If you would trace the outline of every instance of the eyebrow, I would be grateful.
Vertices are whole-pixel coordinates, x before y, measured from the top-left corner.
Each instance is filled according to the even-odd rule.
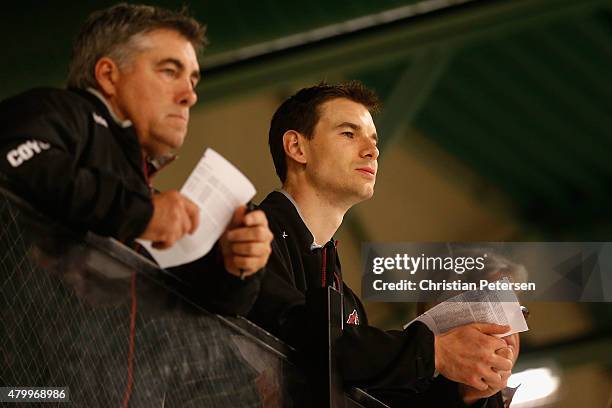
[[[350,122],[343,122],[336,126],[336,128],[350,127],[348,128],[350,128],[356,131],[358,131],[362,129],[360,125]],[[376,142],[378,142],[378,137],[376,133],[374,133],[370,136],[373,137]]]
[[[175,65],[179,70],[185,70],[185,65],[179,60],[175,58],[165,58],[157,63],[156,65],[159,66],[170,63],[171,64]],[[199,82],[200,78],[200,74],[199,70],[195,70],[191,73],[190,77],[196,81],[196,83]]]

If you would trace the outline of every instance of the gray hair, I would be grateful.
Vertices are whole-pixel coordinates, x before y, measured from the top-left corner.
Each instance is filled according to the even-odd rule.
[[[109,57],[122,68],[126,65],[137,52],[142,50],[144,43],[144,34],[159,29],[169,29],[175,31],[192,43],[198,57],[207,44],[205,34],[206,28],[187,14],[184,9],[179,12],[172,11],[154,6],[136,5],[122,3],[112,7],[92,13],[87,19],[83,25],[73,44],[72,56],[67,81],[68,87],[84,89],[90,87],[97,88],[97,82],[95,78],[95,65],[101,57]]]

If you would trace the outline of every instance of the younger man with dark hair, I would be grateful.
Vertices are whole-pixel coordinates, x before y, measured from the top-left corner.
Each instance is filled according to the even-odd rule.
[[[344,331],[338,343],[339,352],[336,357],[346,384],[364,387],[390,404],[408,406],[459,406],[476,401],[471,395],[461,395],[456,383],[464,383],[478,390],[490,390],[492,396],[506,385],[499,373],[512,370],[512,360],[498,355],[495,351],[506,346],[505,342],[490,335],[504,333],[509,328],[495,325],[475,324],[460,327],[435,338],[426,326],[417,322],[403,331],[383,331],[369,325],[365,311],[359,299],[343,281],[333,235],[340,225],[346,212],[354,205],[372,196],[378,167],[377,133],[370,113],[378,108],[378,100],[375,94],[357,82],[334,86],[323,84],[301,90],[282,104],[273,116],[269,134],[269,144],[277,173],[283,184],[283,189],[269,194],[260,206],[266,214],[275,237],[259,296],[249,316],[254,321],[297,348],[305,352],[313,333],[308,333],[310,295],[321,287],[332,286],[344,294]],[[436,369],[441,375],[434,379]]]

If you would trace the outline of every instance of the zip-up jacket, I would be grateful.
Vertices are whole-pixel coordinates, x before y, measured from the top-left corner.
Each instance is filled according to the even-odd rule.
[[[133,126],[129,123],[119,124],[101,99],[89,91],[37,88],[0,102],[0,174],[11,189],[45,213],[78,230],[90,230],[100,235],[111,236],[128,243],[143,233],[153,214],[151,191],[142,151]],[[253,303],[259,287],[260,272],[242,281],[225,271],[219,251],[216,246],[207,256],[190,264],[168,270],[191,284],[191,289],[199,294],[198,299],[211,310],[231,314],[245,314]]]
[[[464,407],[457,389],[457,384],[440,376],[434,379],[434,338],[432,333],[424,324],[417,322],[402,330],[384,331],[369,325],[365,310],[359,299],[343,281],[339,259],[333,239],[322,247],[313,247],[313,236],[305,224],[293,202],[281,192],[276,191],[269,194],[259,206],[267,215],[270,228],[274,235],[272,251],[261,286],[260,293],[248,317],[253,321],[304,353],[310,352],[309,344],[316,334],[308,332],[313,326],[309,324],[312,301],[311,294],[326,286],[333,286],[343,294],[343,313],[344,329],[338,342],[336,358],[346,385],[361,386],[393,406]]]
[[[0,170],[14,189],[43,211],[61,219],[77,228],[87,228],[100,235],[113,236],[121,240],[130,240],[140,235],[145,229],[153,213],[151,198],[143,170],[141,149],[133,126],[123,128],[112,118],[104,104],[95,96],[86,91],[70,91],[46,88],[31,90],[0,103]]]

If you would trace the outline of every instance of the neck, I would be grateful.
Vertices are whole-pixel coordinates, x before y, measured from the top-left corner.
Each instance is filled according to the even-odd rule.
[[[283,185],[283,189],[291,196],[297,205],[306,225],[314,237],[315,243],[322,245],[329,241],[333,236],[341,224],[344,216],[350,207],[350,206],[343,205],[318,191],[314,190],[307,184],[302,184],[298,186],[294,183],[288,182]]]

